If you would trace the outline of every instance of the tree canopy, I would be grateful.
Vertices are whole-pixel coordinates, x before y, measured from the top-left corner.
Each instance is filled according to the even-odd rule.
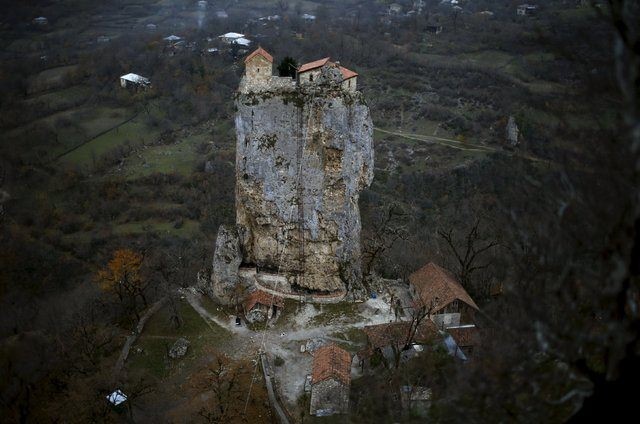
[[[284,77],[288,76],[292,78],[296,77],[296,73],[298,66],[297,62],[291,56],[286,56],[277,67],[279,74],[279,76]]]

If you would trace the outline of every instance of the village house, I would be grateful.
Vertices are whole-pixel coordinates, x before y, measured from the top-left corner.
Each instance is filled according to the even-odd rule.
[[[310,414],[317,416],[325,416],[335,414],[343,414],[348,412],[349,404],[349,394],[351,375],[351,355],[345,350],[334,344],[330,344],[321,347],[315,350],[312,369],[311,386]]]
[[[426,307],[431,318],[439,328],[445,328],[459,326],[463,323],[473,323],[475,314],[479,308],[466,291],[451,273],[431,262],[409,276],[410,291],[416,305],[420,307]]]
[[[155,31],[157,29],[157,25],[152,23],[150,23],[146,25],[147,32],[148,31],[152,32]]]
[[[42,16],[34,18],[32,22],[37,25],[43,26],[48,24],[48,19],[45,17]]]
[[[332,62],[329,57],[328,57],[301,65],[297,72],[297,80],[299,85],[305,85],[314,84],[320,82],[320,77],[323,72],[332,68],[337,68],[342,77],[342,87],[344,90],[353,92],[357,90],[357,80],[358,74],[342,66],[337,62]]]
[[[164,40],[172,43],[175,42],[181,41],[182,39],[181,37],[177,36],[172,34],[172,35],[165,37]]]
[[[233,44],[235,40],[242,39],[246,36],[245,35],[240,33],[233,32],[229,32],[219,36],[222,42],[223,42],[227,44]]]
[[[237,46],[248,47],[250,46],[251,42],[249,39],[242,37],[241,37],[232,41],[232,44]]]
[[[523,4],[518,6],[517,7],[517,15],[520,16],[532,16],[536,13],[538,9],[538,5],[527,4]]]
[[[137,74],[133,73],[129,73],[120,77],[120,84],[122,88],[147,88],[151,86],[151,82],[149,79]]]
[[[413,349],[404,351],[403,350],[408,343],[411,336],[412,322],[398,322],[366,326],[363,329],[367,337],[367,346],[357,353],[359,358],[361,367],[375,365],[375,355],[382,359],[388,364],[392,364],[398,359],[403,362],[415,356],[417,352],[422,351],[422,346],[433,342],[438,336],[438,332],[435,325],[431,320],[425,319],[420,324],[416,330],[410,343]],[[396,355],[401,355],[397,359]]]
[[[251,323],[258,322],[264,322],[278,317],[280,312],[284,307],[284,298],[270,294],[260,290],[256,290],[248,294],[243,303],[244,314],[247,321]]]

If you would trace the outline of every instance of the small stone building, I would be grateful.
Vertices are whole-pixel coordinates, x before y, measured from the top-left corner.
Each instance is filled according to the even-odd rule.
[[[259,47],[245,58],[244,62],[245,66],[245,76],[255,84],[267,84],[270,82],[273,71],[273,57],[266,51],[263,48]]]
[[[340,65],[336,62],[332,62],[329,57],[328,57],[301,65],[297,73],[297,78],[298,84],[303,85],[317,84],[322,82],[326,78],[325,75],[331,72],[332,68],[335,68],[337,74],[342,87],[345,90],[355,92],[357,89],[357,80],[358,74]]]
[[[334,344],[331,344],[320,347],[315,351],[312,371],[311,388],[310,415],[323,416],[335,414],[343,414],[348,412],[349,404],[349,397],[351,365],[351,356],[348,352]]]
[[[263,322],[278,316],[280,312],[284,307],[284,298],[270,294],[260,290],[256,290],[248,294],[243,304],[245,317],[247,321],[252,323],[257,322]]]
[[[328,57],[311,62],[307,63],[300,66],[297,73],[297,80],[300,85],[312,84],[318,81],[321,72],[321,68],[329,63],[330,58]]]
[[[357,73],[342,66],[338,66],[343,76],[342,88],[347,91],[356,91],[357,85],[357,81],[358,73]]]
[[[474,322],[475,311],[480,309],[462,286],[451,273],[431,262],[409,276],[410,290],[416,304],[427,307],[431,318],[439,328],[446,328],[458,326],[462,323],[469,324]]]

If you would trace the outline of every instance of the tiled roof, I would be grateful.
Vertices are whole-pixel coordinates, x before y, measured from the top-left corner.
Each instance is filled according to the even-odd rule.
[[[260,290],[257,290],[250,293],[246,298],[244,302],[244,307],[247,312],[251,311],[257,304],[261,304],[267,306],[273,305],[277,307],[284,308],[284,302],[283,298],[265,292]]]
[[[334,344],[331,344],[320,347],[315,351],[312,370],[312,385],[330,378],[336,379],[346,385],[350,385],[351,361],[351,355],[345,350]]]
[[[322,59],[311,62],[301,65],[299,69],[298,68],[298,73],[301,73],[315,69],[323,66],[328,63],[330,59],[331,58],[327,57]]]
[[[249,61],[254,57],[258,55],[262,56],[263,57],[271,63],[273,63],[273,57],[267,51],[260,47],[257,48],[257,49],[247,56],[244,60],[245,65],[248,61]]]
[[[458,346],[461,347],[476,346],[479,342],[479,333],[477,327],[473,326],[461,326],[459,327],[451,327],[446,330],[453,338]]]
[[[368,338],[369,346],[372,350],[388,346],[399,346],[405,344],[407,340],[411,326],[411,322],[396,322],[384,324],[374,325],[364,327],[364,331]],[[423,343],[429,341],[438,334],[435,324],[430,319],[425,318],[420,324],[417,330],[413,341],[419,343]]]
[[[409,281],[413,285],[423,304],[429,307],[434,303],[436,312],[440,310],[455,300],[459,300],[476,309],[480,309],[471,298],[464,288],[455,279],[452,274],[432,262],[426,265],[409,276]]]
[[[342,66],[339,66],[339,68],[343,76],[344,80],[350,79],[350,78],[358,76],[358,73],[357,73],[346,68]]]

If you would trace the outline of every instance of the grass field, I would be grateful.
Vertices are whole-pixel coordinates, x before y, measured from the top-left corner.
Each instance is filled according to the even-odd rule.
[[[174,173],[187,176],[191,174],[194,170],[196,165],[201,158],[196,150],[199,144],[207,142],[210,138],[205,134],[197,134],[185,138],[173,144],[152,146],[146,147],[137,154],[131,156],[126,160],[122,170],[123,175],[130,179],[142,177],[155,173]]]
[[[178,306],[178,311],[183,323],[178,329],[170,321],[171,314],[169,306],[165,306],[149,320],[143,332],[133,346],[127,364],[128,369],[145,369],[159,378],[164,378],[193,366],[197,360],[201,358],[206,347],[214,347],[230,339],[230,334],[224,329],[214,326],[213,329],[198,315],[186,301],[179,301]],[[187,339],[190,343],[186,356],[181,359],[172,359],[168,357],[167,352],[179,337]]]
[[[189,237],[199,231],[199,222],[192,220],[185,220],[179,228],[176,228],[173,222],[160,221],[154,220],[146,220],[148,221],[136,222],[132,222],[116,225],[114,226],[113,231],[115,235],[131,235],[155,232],[166,235],[176,236]]]
[[[40,91],[61,87],[65,82],[65,78],[77,69],[77,65],[69,65],[65,66],[62,66],[45,70],[41,72],[31,80],[28,89],[28,93],[36,93]]]

